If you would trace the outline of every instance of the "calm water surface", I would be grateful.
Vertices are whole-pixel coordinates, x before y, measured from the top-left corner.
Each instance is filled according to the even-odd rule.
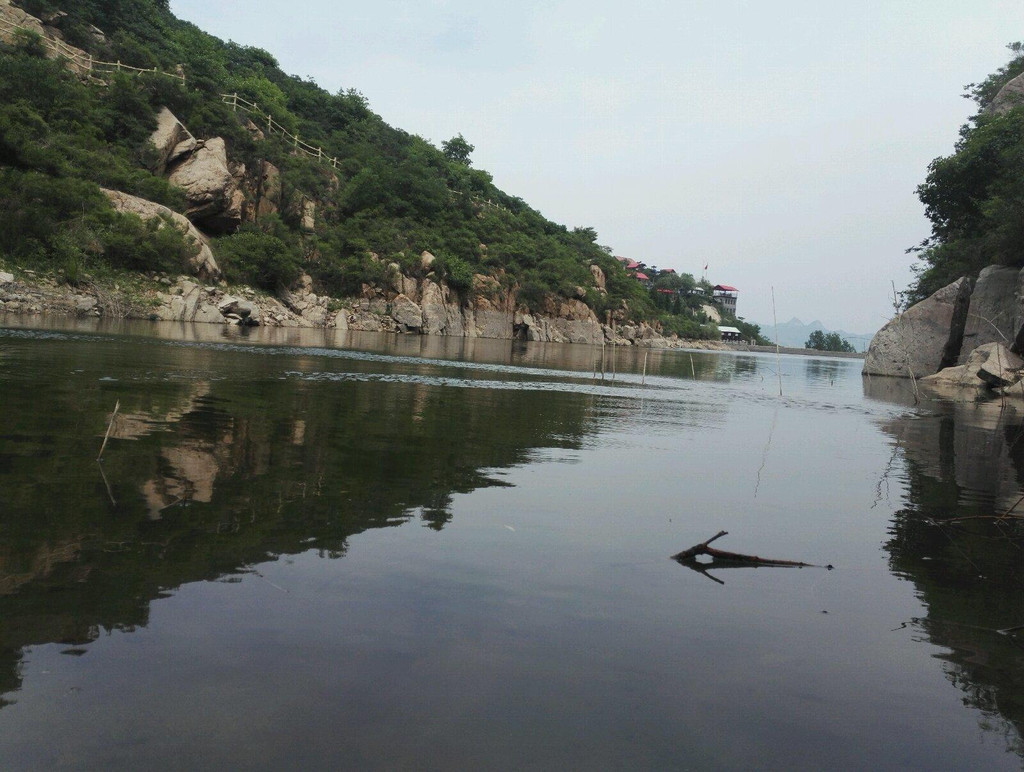
[[[642,382],[644,352],[617,351],[603,381],[593,375],[600,348],[491,341],[150,325],[32,330],[9,318],[0,329],[0,756],[4,768],[470,768],[1021,768],[1024,721],[1024,653],[1019,636],[997,632],[1024,623],[1024,560],[1020,528],[975,517],[1008,510],[1024,492],[1024,414],[1012,405],[914,404],[903,383],[861,381],[861,361],[783,357],[781,399],[774,356],[653,351]],[[721,548],[836,567],[690,570],[668,556],[723,530]],[[120,406],[101,465],[95,459],[117,401]]]

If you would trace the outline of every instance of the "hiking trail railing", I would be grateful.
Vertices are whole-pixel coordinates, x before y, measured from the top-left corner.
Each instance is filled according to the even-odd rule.
[[[324,152],[322,148],[308,143],[289,131],[273,118],[270,114],[259,108],[257,103],[246,100],[235,92],[230,94],[221,94],[220,97],[225,104],[231,107],[233,112],[240,110],[259,119],[253,121],[253,125],[269,134],[275,134],[281,137],[297,151],[320,162],[337,169],[340,163],[337,157],[333,157]],[[475,203],[508,212],[512,211],[501,205],[480,197],[471,195],[470,197]],[[455,195],[465,195],[459,191],[449,191]]]
[[[169,72],[154,68],[150,69],[131,66],[120,62],[107,62],[95,59],[90,54],[67,44],[57,38],[50,38],[29,26],[17,24],[0,17],[0,32],[14,33],[21,30],[38,36],[40,43],[58,56],[67,60],[80,72],[94,82],[104,82],[94,73],[126,72],[130,74],[160,74],[180,80],[183,85],[187,82],[184,72]],[[263,132],[280,136],[298,152],[336,169],[341,165],[338,158],[325,153],[321,147],[311,145],[286,129],[268,113],[260,109],[257,103],[246,100],[235,93],[219,95],[223,103],[231,107],[233,112],[240,110],[258,119],[252,123]],[[475,195],[469,195],[470,199],[477,204],[509,213],[510,209],[492,201]],[[452,195],[466,195],[460,191],[449,190]]]
[[[52,38],[40,33],[37,29],[0,18],[0,31],[13,34],[20,30],[38,36],[40,43],[59,57],[69,60],[76,69],[94,80],[99,80],[94,73],[126,72],[130,74],[142,74],[147,73],[160,74],[180,80],[184,86],[186,78],[183,72],[169,72],[154,68],[150,69],[131,66],[120,62],[107,62],[95,59],[89,54],[67,44],[57,38]]]

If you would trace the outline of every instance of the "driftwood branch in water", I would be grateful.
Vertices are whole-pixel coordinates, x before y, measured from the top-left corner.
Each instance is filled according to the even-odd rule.
[[[715,567],[755,567],[759,566],[794,567],[819,567],[812,564],[795,561],[768,559],[753,555],[748,555],[720,550],[707,546],[712,542],[726,535],[727,531],[722,531],[706,541],[689,548],[672,556],[674,560],[690,567],[699,566],[699,570]],[[713,559],[713,563],[700,563],[695,559],[701,555],[707,555]]]

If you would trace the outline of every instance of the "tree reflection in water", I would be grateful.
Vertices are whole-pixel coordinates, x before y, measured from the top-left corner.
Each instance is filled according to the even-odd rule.
[[[913,582],[928,610],[927,616],[910,622],[933,643],[948,650],[942,657],[947,678],[964,693],[964,702],[981,710],[989,723],[986,728],[1004,733],[1008,749],[1024,755],[1024,630],[1006,631],[1024,623],[1024,504],[1020,503],[1024,480],[1024,404],[1018,400],[992,402],[929,402],[882,426],[903,457],[907,484],[906,506],[896,513],[886,546],[892,570]],[[871,397],[912,404],[909,384],[878,378],[866,382],[866,393]]]

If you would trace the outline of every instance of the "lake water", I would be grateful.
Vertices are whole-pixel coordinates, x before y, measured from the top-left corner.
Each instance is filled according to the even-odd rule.
[[[599,348],[494,341],[134,324],[98,329],[63,322],[39,332],[8,318],[0,330],[0,757],[4,768],[659,768],[825,768],[1018,769],[1024,759],[1024,652],[1020,634],[998,632],[1024,623],[1024,565],[1020,521],[978,518],[1009,510],[1024,492],[1024,415],[1014,404],[915,403],[904,382],[862,380],[860,360],[782,357],[780,398],[775,356],[702,352],[611,350],[602,381]],[[834,567],[692,570],[669,557],[724,530],[719,548]],[[95,461],[116,402],[120,407],[100,464]]]

